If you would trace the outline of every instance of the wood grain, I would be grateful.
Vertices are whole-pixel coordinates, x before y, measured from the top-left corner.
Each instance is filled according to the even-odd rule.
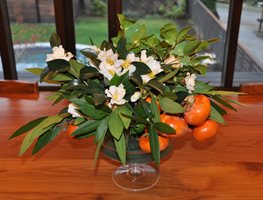
[[[23,124],[39,116],[54,114],[66,106],[68,102],[63,102],[55,107],[51,108],[51,102],[46,100],[47,92],[41,92],[38,100],[0,98],[1,113],[0,130],[0,199],[6,200],[25,199],[49,200],[72,199],[76,200],[87,199],[169,199],[178,199],[205,200],[216,199],[230,200],[234,199],[257,200],[262,199],[263,193],[263,96],[241,96],[236,98],[246,105],[238,108],[238,112],[231,112],[225,117],[227,124],[221,126],[218,135],[214,140],[201,144],[194,141],[190,135],[183,139],[177,140],[172,155],[162,162],[160,169],[161,175],[159,183],[153,188],[142,192],[127,192],[115,186],[111,179],[111,174],[117,165],[103,158],[99,160],[98,168],[94,169],[93,160],[95,149],[93,138],[81,140],[70,139],[67,134],[61,133],[56,140],[35,156],[31,157],[29,152],[21,158],[17,156],[23,136],[10,141],[7,139],[14,130]]]

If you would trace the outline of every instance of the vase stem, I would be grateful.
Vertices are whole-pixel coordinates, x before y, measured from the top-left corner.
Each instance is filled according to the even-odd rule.
[[[151,166],[144,164],[138,163],[140,164],[135,164],[123,165],[117,168],[117,170],[113,172],[112,177],[115,184],[120,187],[127,190],[135,191],[139,191],[148,189],[156,185],[159,179],[159,171]]]

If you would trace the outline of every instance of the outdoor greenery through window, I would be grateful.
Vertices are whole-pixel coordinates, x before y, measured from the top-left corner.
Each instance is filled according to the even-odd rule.
[[[160,27],[167,23],[173,23],[180,29],[189,26],[193,27],[191,31],[201,39],[219,38],[218,42],[212,44],[209,48],[201,53],[209,56],[213,59],[204,61],[208,66],[208,74],[204,79],[217,86],[223,85],[221,80],[224,62],[225,43],[228,17],[229,7],[229,0],[146,0],[142,1],[128,0],[122,1],[123,12],[127,17],[136,19],[148,25],[148,33],[157,34]],[[46,55],[52,50],[48,46],[48,42],[51,34],[55,31],[55,22],[53,0],[39,1],[19,1],[7,0],[9,16],[11,23],[12,39],[13,39],[16,63],[19,79],[34,80],[38,79],[25,71],[25,68],[32,67],[46,67],[44,62]],[[241,82],[245,82],[258,81],[262,80],[263,63],[261,54],[263,46],[263,28],[259,29],[263,19],[263,10],[262,1],[256,0],[244,0],[236,61],[235,70],[234,85],[236,86]],[[97,45],[102,41],[108,39],[107,4],[107,0],[73,0],[77,54],[81,48],[91,44],[91,41]],[[0,79],[3,79],[3,72],[1,62],[0,65]]]

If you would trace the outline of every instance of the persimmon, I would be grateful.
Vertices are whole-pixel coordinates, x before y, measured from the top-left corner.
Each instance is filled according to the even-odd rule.
[[[193,136],[197,141],[202,142],[207,140],[211,138],[216,135],[217,131],[218,131],[219,127],[218,123],[212,120],[206,120],[202,125],[198,126],[193,129]]]
[[[147,102],[151,104],[152,100],[151,96],[149,96],[144,100]],[[161,107],[159,102],[156,100],[157,106],[158,106],[158,110],[161,111]]]
[[[160,121],[169,125],[175,130],[175,134],[171,134],[159,133],[163,136],[170,137],[180,137],[186,134],[188,130],[188,125],[184,119],[179,117],[169,115],[165,114],[161,114],[160,117]]]
[[[204,95],[196,95],[194,98],[194,102],[188,111],[184,113],[184,118],[185,120],[188,124],[197,126],[204,123],[210,115],[211,107],[209,98]]]
[[[139,146],[142,151],[149,153],[151,152],[149,136],[149,133],[144,133],[141,137],[140,135],[139,142]],[[169,142],[169,138],[160,136],[158,136],[159,144],[160,151],[164,150],[168,146]]]
[[[67,133],[70,138],[74,138],[75,137],[70,135],[79,127],[72,124],[69,124],[67,127],[66,133]]]

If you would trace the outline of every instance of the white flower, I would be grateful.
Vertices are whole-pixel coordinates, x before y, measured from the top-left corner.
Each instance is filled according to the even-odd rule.
[[[64,47],[63,49],[62,45],[58,46],[60,47],[54,47],[52,48],[53,52],[52,54],[47,54],[46,62],[47,62],[57,59],[62,59],[68,61],[74,56],[70,53],[71,52],[65,53]]]
[[[106,61],[112,64],[115,63],[118,58],[118,54],[115,54],[112,49],[108,49],[110,50],[104,50],[100,51],[97,57],[98,59],[102,61]]]
[[[166,59],[164,60],[164,64],[165,64],[169,65],[168,64],[172,65],[173,68],[179,68],[183,66],[184,65],[180,62],[179,58],[174,57],[176,56],[171,55]]]
[[[116,72],[119,76],[121,73],[121,66],[120,66],[122,62],[121,63],[119,59],[118,61],[118,54],[113,54],[115,53],[111,50],[113,49],[110,49],[106,51],[104,50],[99,52],[98,56],[97,58],[102,61],[101,62],[99,66],[100,72],[104,76],[109,80],[111,80],[115,74]]]
[[[121,74],[122,75],[129,71],[129,75],[130,77],[133,73],[134,71],[135,73],[136,67],[130,63],[133,63],[131,62],[139,61],[139,58],[134,55],[136,54],[132,53],[129,53],[131,54],[128,54],[125,60],[121,60],[121,65],[122,69]]]
[[[108,90],[107,88],[105,91],[106,96],[111,98],[110,103],[113,104],[121,105],[126,103],[126,101],[127,100],[123,99],[126,93],[126,89],[125,91],[124,86],[125,85],[121,84],[120,85],[116,87],[117,86],[110,86]]]
[[[99,53],[101,51],[97,46],[93,45],[89,45],[89,47],[88,48],[93,50],[97,53]]]
[[[187,88],[189,93],[193,93],[191,92],[194,91],[195,83],[196,75],[194,74],[190,75],[189,71],[186,75],[188,76],[185,77],[185,81],[186,87]]]
[[[137,91],[131,96],[131,102],[135,102],[139,99],[141,98],[141,93]]]
[[[144,63],[150,68],[152,72],[148,74],[144,75],[141,75],[142,79],[143,79],[143,83],[147,83],[150,80],[156,77],[154,76],[163,71],[163,69],[161,67],[160,62],[156,61],[152,56],[147,57],[146,52],[146,50],[144,50],[141,52],[141,56],[140,61]]]
[[[76,104],[70,103],[68,106],[68,113],[72,114],[73,119],[74,118],[79,117],[83,117],[75,110],[79,108],[75,105]]]
[[[99,66],[100,72],[101,74],[109,80],[111,80],[115,74],[116,72],[119,75],[121,72],[121,68],[113,64],[112,66],[110,63],[109,63],[105,61],[103,62],[101,62]]]

